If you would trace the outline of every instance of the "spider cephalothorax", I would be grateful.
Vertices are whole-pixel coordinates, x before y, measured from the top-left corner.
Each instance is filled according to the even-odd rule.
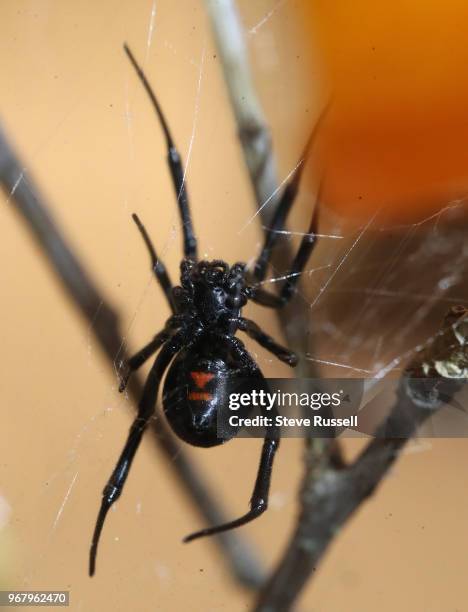
[[[278,294],[263,290],[260,286],[266,277],[272,251],[281,232],[297,192],[302,166],[288,183],[280,199],[262,248],[253,268],[251,285],[246,282],[246,264],[237,263],[230,267],[222,260],[198,261],[196,236],[193,230],[182,163],[163,114],[153,91],[129,49],[125,45],[125,50],[152,102],[165,136],[168,154],[167,158],[177,198],[182,224],[184,255],[181,265],[181,285],[174,288],[167,272],[139,218],[134,213],[133,218],[141,233],[150,254],[153,272],[166,298],[171,314],[162,330],[126,363],[126,371],[121,373],[120,391],[124,391],[130,375],[155,353],[159,351],[147,378],[138,408],[138,413],[131,427],[127,441],[116,466],[103,492],[102,501],[92,540],[89,571],[93,576],[99,538],[108,510],[120,495],[144,432],[154,413],[161,381],[167,371],[163,393],[163,407],[164,413],[175,434],[192,445],[208,447],[223,443],[225,439],[218,438],[216,424],[220,409],[226,406],[228,383],[241,377],[254,387],[264,380],[259,367],[237,335],[238,330],[243,332],[288,365],[295,366],[298,362],[295,354],[275,341],[254,322],[241,316],[242,307],[250,300],[267,307],[276,308],[283,306],[292,296],[315,243],[316,217],[315,213]],[[186,541],[238,527],[254,519],[266,510],[274,457],[279,445],[279,430],[273,425],[267,427],[256,481],[251,499],[251,509],[243,516],[229,523],[204,529],[187,536]]]
[[[247,302],[248,291],[245,286],[245,270],[246,264],[238,262],[231,267],[225,262],[221,260],[205,261],[196,262],[190,259],[184,259],[181,264],[181,287],[175,287],[173,291],[174,297],[181,311],[189,312],[198,317],[201,322],[210,325],[217,323],[221,319],[226,320],[230,317],[239,316],[240,310]]]

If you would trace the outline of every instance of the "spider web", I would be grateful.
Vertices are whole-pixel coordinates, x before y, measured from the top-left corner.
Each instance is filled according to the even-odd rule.
[[[90,11],[83,5],[71,11],[24,1],[16,14],[4,7],[4,21],[11,29],[5,70],[16,84],[16,93],[5,99],[5,120],[27,160],[22,180],[32,171],[52,201],[57,218],[107,294],[120,308],[126,344],[132,352],[142,346],[162,327],[169,311],[149,269],[146,251],[129,217],[138,211],[176,283],[181,255],[181,235],[176,203],[165,161],[163,138],[145,94],[120,49],[124,39],[130,44],[160,97],[185,164],[185,176],[202,257],[252,262],[260,248],[263,230],[243,164],[217,57],[202,4],[189,0],[183,13],[176,13],[167,0],[154,0],[116,8],[106,1]],[[237,610],[247,599],[231,582],[209,544],[181,547],[180,538],[199,526],[199,520],[148,440],[142,444],[121,500],[114,506],[104,530],[96,580],[86,578],[87,552],[102,489],[124,443],[132,413],[128,397],[117,394],[117,377],[108,375],[90,330],[84,330],[5,205],[1,213],[6,230],[2,256],[7,264],[18,253],[14,271],[6,264],[4,318],[5,416],[0,508],[0,583],[4,588],[71,589],[71,609],[185,609],[188,596],[198,610]],[[344,218],[324,206],[320,216],[320,236],[295,298],[301,314],[282,329],[274,314],[250,304],[245,313],[279,340],[300,335],[305,341],[302,359],[321,375],[340,378],[397,376],[415,350],[434,336],[449,305],[468,303],[465,200],[456,200],[416,223],[386,228],[379,212],[363,223]],[[290,11],[294,0],[240,2],[261,99],[272,128],[281,187],[297,170],[305,125],[315,115],[305,83],[309,68],[304,44],[297,39]],[[243,512],[251,493],[260,444],[243,440],[208,452],[187,449],[233,517]],[[297,484],[301,473],[299,441],[285,440],[276,465],[269,514],[242,532],[258,546],[267,561],[279,554],[289,530],[278,533],[278,525],[292,525]],[[372,557],[372,542],[364,546],[362,569],[355,570],[350,545],[317,587],[317,598],[306,599],[304,611],[317,602],[327,611],[342,609],[351,592],[362,596],[364,575],[379,576],[367,561]],[[448,472],[466,446],[447,447],[451,463],[434,441],[418,440],[409,446],[408,485],[403,467],[392,476],[402,478],[401,498],[424,469],[444,462]],[[281,240],[295,252],[308,226],[315,186],[306,179]],[[291,376],[288,369],[249,341],[245,342],[267,376]],[[275,291],[287,276],[287,267],[273,271],[262,286]],[[327,603],[327,587],[334,576],[339,576],[334,603]],[[387,506],[376,509],[376,531],[388,517]],[[392,501],[403,520],[407,508],[396,493]],[[425,547],[415,538],[414,565]],[[364,538],[370,526],[359,524],[355,529]],[[29,35],[40,50],[36,55],[27,42]],[[453,494],[458,480],[441,490]],[[34,112],[25,109],[27,100],[35,100]]]

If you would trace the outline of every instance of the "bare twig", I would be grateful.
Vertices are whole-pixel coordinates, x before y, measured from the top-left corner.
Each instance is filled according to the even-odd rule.
[[[419,353],[405,371],[398,388],[396,402],[389,415],[377,429],[374,437],[354,463],[346,466],[330,452],[330,445],[325,450],[323,461],[318,460],[317,452],[309,445],[306,452],[306,470],[301,493],[301,511],[295,532],[279,565],[262,591],[256,608],[256,612],[281,612],[289,610],[321,560],[324,553],[345,522],[374,491],[398,457],[403,447],[421,425],[440,408],[450,401],[464,383],[468,374],[468,310],[462,307],[455,307],[449,311],[440,332],[424,352]]]
[[[262,219],[267,225],[278,198],[278,184],[276,174],[276,166],[272,149],[270,133],[253,84],[243,30],[234,0],[204,0],[209,15],[234,115],[246,163],[258,206],[261,211]]]
[[[81,314],[90,326],[111,367],[118,355],[123,362],[126,358],[124,341],[119,329],[119,318],[115,310],[102,295],[64,237],[53,219],[43,198],[20,162],[0,128],[0,182],[8,199],[14,203],[14,209],[23,219],[32,237],[39,246],[53,272],[57,276],[71,303]],[[209,524],[223,524],[226,519],[201,476],[193,467],[162,420],[158,420],[157,427],[152,429],[156,446],[172,469],[177,481],[194,506]],[[246,586],[258,586],[264,577],[252,550],[237,534],[230,532],[217,536],[217,540],[235,576]],[[142,390],[142,381],[135,375],[129,389],[133,404],[136,408]]]

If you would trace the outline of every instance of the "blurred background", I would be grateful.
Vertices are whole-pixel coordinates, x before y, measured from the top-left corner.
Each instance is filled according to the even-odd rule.
[[[463,71],[468,55],[462,33],[468,10],[462,3],[340,3],[274,0],[238,1],[259,95],[271,128],[281,181],[292,171],[321,108],[331,100],[290,225],[292,245],[308,226],[318,179],[325,181],[320,216],[321,240],[310,261],[297,300],[311,316],[301,330],[306,344],[301,358],[327,376],[358,376],[399,371],[417,345],[430,339],[449,305],[468,303],[465,193],[468,185],[468,126],[465,114],[468,86]],[[168,317],[167,306],[150,274],[146,251],[129,215],[140,214],[175,280],[181,255],[181,239],[162,135],[145,94],[121,48],[127,40],[158,93],[187,166],[187,181],[201,253],[207,257],[249,261],[258,250],[263,233],[244,165],[216,51],[202,1],[66,2],[55,0],[9,0],[0,6],[1,122],[24,160],[25,172],[38,182],[59,224],[105,294],[121,313],[125,337],[131,353],[148,341]],[[213,540],[182,545],[181,538],[203,525],[148,436],[140,448],[123,494],[105,525],[95,579],[87,576],[88,550],[103,487],[124,444],[133,412],[129,399],[117,393],[118,381],[104,360],[87,324],[77,316],[14,212],[9,198],[2,195],[0,256],[2,260],[2,386],[0,486],[0,586],[5,589],[70,589],[72,610],[184,610],[231,611],[250,608],[253,595],[233,581]],[[334,543],[297,606],[307,612],[425,611],[468,610],[465,594],[468,494],[464,485],[468,451],[466,440],[421,438],[412,442],[375,497],[350,521]],[[301,469],[302,441],[284,440],[275,465],[269,512],[242,530],[269,570],[278,560],[294,524]],[[248,505],[262,441],[242,439],[212,450],[185,448],[217,493],[229,516],[239,516]],[[256,346],[246,342],[267,376],[289,376],[289,371]],[[249,305],[248,314],[279,339],[284,334],[273,314]],[[363,440],[345,440],[346,454],[353,456]]]

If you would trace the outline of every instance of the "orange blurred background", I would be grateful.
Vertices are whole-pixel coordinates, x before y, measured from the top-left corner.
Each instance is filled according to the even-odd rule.
[[[323,74],[333,105],[320,141],[320,150],[325,171],[324,202],[339,212],[366,219],[378,212],[380,219],[402,222],[418,221],[466,196],[468,184],[468,131],[467,108],[468,98],[466,26],[468,22],[468,4],[460,0],[443,3],[399,0],[375,3],[368,0],[349,2],[321,1],[300,3],[313,51],[321,56]]]

